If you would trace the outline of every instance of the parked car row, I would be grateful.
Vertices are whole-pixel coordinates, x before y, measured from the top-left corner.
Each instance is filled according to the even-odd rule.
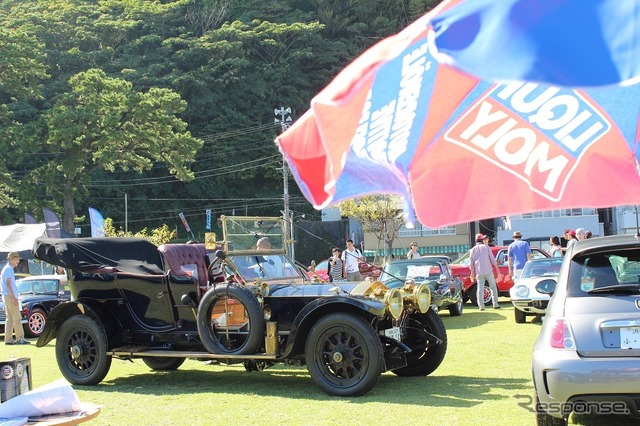
[[[377,280],[327,284],[312,280],[281,252],[253,253],[246,249],[209,251],[201,244],[169,244],[158,247],[137,238],[38,239],[36,257],[70,269],[68,288],[63,276],[34,276],[17,280],[27,336],[39,336],[38,347],[56,338],[56,357],[63,376],[73,384],[90,385],[99,383],[108,372],[112,358],[141,360],[153,370],[176,370],[187,358],[224,360],[229,363],[243,363],[247,370],[262,370],[278,362],[306,366],[314,382],[330,395],[358,396],[373,388],[382,372],[389,370],[400,376],[425,376],[436,370],[446,355],[447,334],[437,311],[447,309],[452,316],[463,313],[464,283],[445,260],[427,257],[389,262]],[[528,315],[546,315],[533,350],[532,368],[537,425],[565,425],[571,412],[602,414],[614,412],[640,416],[640,239],[630,235],[580,241],[568,249],[564,258],[547,257],[542,251],[528,263],[510,291],[516,323],[524,323]],[[504,247],[491,251],[501,257]],[[113,253],[121,253],[122,258],[114,259]]]

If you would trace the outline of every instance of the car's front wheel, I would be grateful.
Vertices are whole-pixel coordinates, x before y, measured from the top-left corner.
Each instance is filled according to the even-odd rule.
[[[173,371],[177,369],[185,362],[186,358],[182,357],[175,358],[159,357],[143,357],[142,360],[147,366],[153,370],[162,371]]]
[[[518,309],[516,308],[514,308],[514,312],[515,322],[519,324],[527,322],[526,321],[526,314]]]
[[[305,360],[309,373],[316,384],[325,392],[330,395],[343,396],[358,396],[366,394],[377,382],[382,372],[384,364],[383,347],[377,334],[370,324],[359,317],[343,313],[334,313],[321,318],[312,328],[307,337],[305,349]]]
[[[27,323],[24,328],[25,328],[25,334],[29,337],[39,337],[42,333],[45,327],[47,319],[46,313],[41,309],[37,308],[32,310],[27,319]]]
[[[456,302],[448,307],[449,312],[451,316],[458,316],[462,315],[464,305],[464,301],[463,300],[462,295],[460,295]]]
[[[447,336],[444,324],[439,316],[435,311],[430,309],[427,313],[423,314],[414,313],[407,318],[406,335],[402,342],[411,348],[411,352],[406,354],[407,366],[397,369],[391,371],[399,376],[425,376],[436,370],[444,359],[447,348]]]
[[[112,357],[107,355],[107,338],[101,326],[88,316],[77,315],[69,318],[63,323],[56,337],[56,357],[59,368],[64,377],[72,384],[81,385],[95,385],[102,381],[110,369]]]

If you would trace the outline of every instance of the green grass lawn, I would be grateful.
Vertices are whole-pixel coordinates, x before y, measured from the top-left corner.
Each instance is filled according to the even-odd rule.
[[[501,310],[488,309],[482,312],[467,304],[461,317],[450,317],[446,310],[441,314],[448,331],[448,351],[441,367],[428,377],[414,378],[400,378],[391,373],[384,373],[376,387],[365,396],[356,398],[329,397],[316,387],[305,369],[278,365],[262,372],[247,373],[241,365],[213,366],[189,359],[179,370],[172,372],[153,372],[141,361],[128,362],[114,359],[109,373],[102,383],[94,387],[73,386],[81,401],[102,405],[101,414],[91,423],[97,425],[286,425],[474,425],[478,424],[533,425],[535,420],[531,405],[533,386],[530,373],[532,348],[540,328],[540,321],[532,322],[529,316],[526,324],[515,324],[512,305],[504,298]],[[28,357],[31,361],[34,388],[62,377],[55,361],[55,341],[43,348],[31,346],[3,346],[1,358]],[[603,418],[577,418],[573,416],[570,423],[588,425],[603,424]],[[615,418],[606,418],[607,424],[638,424]]]

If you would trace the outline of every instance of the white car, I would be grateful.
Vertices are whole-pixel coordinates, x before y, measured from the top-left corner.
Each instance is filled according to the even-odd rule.
[[[526,316],[539,316],[544,315],[549,302],[550,296],[544,288],[540,289],[537,284],[549,278],[557,279],[563,258],[557,257],[550,258],[532,259],[526,263],[521,275],[510,290],[510,295],[511,301],[514,306],[515,323],[526,323]]]

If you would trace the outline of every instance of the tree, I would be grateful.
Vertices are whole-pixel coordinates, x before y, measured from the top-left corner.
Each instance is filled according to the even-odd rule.
[[[24,28],[17,28],[7,24],[6,15],[0,14],[0,138],[3,142],[0,147],[0,158],[5,159],[0,166],[0,207],[5,217],[5,209],[18,206],[18,200],[13,196],[15,185],[8,167],[9,159],[14,157],[19,146],[21,130],[19,124],[14,121],[13,114],[16,103],[29,98],[36,98],[40,95],[39,82],[47,77],[43,61],[42,44]]]
[[[180,180],[194,179],[189,166],[203,142],[193,137],[186,129],[187,124],[177,117],[185,108],[186,104],[176,93],[168,89],[153,88],[145,93],[134,91],[131,84],[121,79],[107,77],[103,71],[92,69],[73,76],[69,82],[72,92],[64,94],[44,116],[47,132],[45,142],[51,152],[58,155],[30,174],[30,183],[45,183],[48,192],[56,199],[63,201],[62,228],[71,232],[75,215],[74,198],[86,195],[86,189],[91,180],[91,173],[100,169],[111,172],[118,168],[140,172],[151,169],[155,162],[166,163],[170,173]]]
[[[150,234],[146,227],[135,233],[129,231],[128,233],[121,229],[116,229],[113,224],[113,220],[110,218],[106,218],[104,224],[105,237],[137,237],[146,239],[158,246],[168,242],[176,237],[176,231],[169,229],[168,225],[164,224],[158,228],[152,229]]]
[[[376,237],[378,241],[377,249],[381,242],[384,244],[388,258],[384,260],[390,260],[394,240],[400,228],[404,222],[401,217],[402,210],[401,203],[397,197],[388,195],[372,195],[341,202],[338,206],[341,215],[361,221],[363,231],[373,233]]]

